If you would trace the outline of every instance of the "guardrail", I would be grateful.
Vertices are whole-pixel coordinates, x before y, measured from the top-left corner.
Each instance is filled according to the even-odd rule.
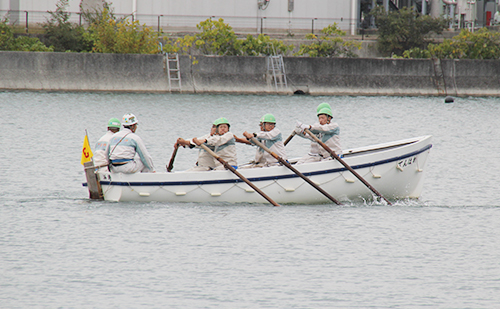
[[[153,27],[160,32],[173,34],[199,32],[196,26],[200,22],[209,18],[217,19],[221,18],[234,29],[235,33],[248,34],[258,34],[263,33],[279,35],[287,35],[292,36],[296,33],[317,33],[322,29],[335,22],[339,28],[347,32],[351,29],[354,24],[357,30],[359,27],[357,20],[346,18],[318,18],[276,17],[238,16],[166,15],[130,14],[113,14],[118,19],[124,19],[137,20],[149,27]],[[30,27],[39,26],[49,20],[51,16],[49,12],[45,11],[4,11],[0,10],[0,18],[7,17],[11,25],[24,26],[26,33],[29,33]],[[70,15],[69,21],[81,25],[85,24],[80,12],[68,12]]]

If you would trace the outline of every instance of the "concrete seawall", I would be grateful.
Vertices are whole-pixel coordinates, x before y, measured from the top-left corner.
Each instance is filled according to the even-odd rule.
[[[13,89],[59,91],[168,91],[168,84],[167,77],[163,69],[163,55],[93,54],[77,53],[33,52],[0,52],[0,89]]]
[[[291,94],[295,92],[302,92],[314,95],[436,95],[467,96],[500,96],[500,60],[446,60],[416,59],[356,58],[317,58],[285,57],[284,61],[288,87],[275,87],[273,74],[267,71],[267,58],[257,57],[181,56],[180,61],[182,84],[181,93],[226,93]],[[74,53],[8,52],[0,52],[0,89],[7,90],[84,91],[170,92],[164,55],[79,54]],[[178,92],[177,87],[173,87],[173,91]]]

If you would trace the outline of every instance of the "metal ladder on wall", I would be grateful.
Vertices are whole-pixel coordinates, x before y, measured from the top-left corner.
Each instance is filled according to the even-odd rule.
[[[181,92],[181,78],[180,71],[179,56],[177,53],[173,54],[166,53],[165,56],[165,60],[168,79],[169,87],[170,92],[174,91],[178,91]]]
[[[433,63],[435,80],[436,87],[439,95],[447,95],[446,82],[445,84],[444,74],[442,69],[441,62],[439,58],[434,58],[432,59]]]
[[[287,88],[287,81],[286,74],[284,66],[283,57],[282,55],[271,55],[267,57],[267,67],[268,73],[272,76],[275,86],[277,92],[280,89]]]

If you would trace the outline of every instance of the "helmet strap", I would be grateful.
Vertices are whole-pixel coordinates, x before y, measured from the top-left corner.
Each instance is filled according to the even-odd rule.
[[[124,128],[131,130],[134,134],[137,128],[137,122],[136,124],[125,126],[124,124]]]

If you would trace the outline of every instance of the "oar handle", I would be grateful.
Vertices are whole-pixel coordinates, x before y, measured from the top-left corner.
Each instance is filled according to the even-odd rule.
[[[387,205],[391,205],[393,204],[389,201],[383,196],[372,186],[360,175],[353,169],[343,160],[332,150],[316,136],[308,129],[303,130],[308,134],[319,144],[327,151],[331,154],[330,155],[338,161],[347,169],[366,186],[373,192],[378,196],[383,199],[389,204]]]
[[[167,172],[171,172],[172,168],[173,170],[173,165],[176,154],[179,147],[179,145],[177,142],[174,146],[174,150],[173,152],[170,160],[169,163],[166,168],[167,168]]]
[[[205,145],[202,143],[203,144],[199,145],[201,147],[208,153],[211,155],[233,173],[246,183],[274,206],[281,206],[278,204],[268,196],[256,186],[245,177],[241,174],[233,167],[219,156],[213,151]]]
[[[303,179],[321,193],[332,201],[338,205],[342,205],[341,203],[332,196],[303,174],[292,166],[291,164],[275,153],[273,152],[267,147],[262,143],[258,141],[254,136],[250,140],[258,146],[270,154],[275,158],[282,164],[291,170],[297,175]]]
[[[284,146],[286,146],[296,134],[296,133],[297,132],[293,131],[284,142]]]

